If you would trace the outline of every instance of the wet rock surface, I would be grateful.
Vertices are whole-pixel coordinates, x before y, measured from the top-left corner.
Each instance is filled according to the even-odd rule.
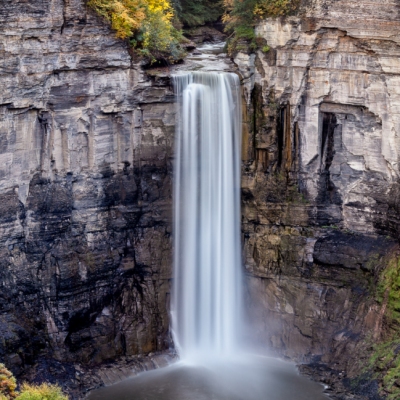
[[[258,327],[248,334],[279,353],[303,363],[312,363],[308,373],[326,382],[340,398],[376,398],[378,385],[357,392],[352,379],[359,374],[370,353],[361,344],[369,338],[379,338],[384,330],[381,305],[375,301],[375,284],[385,263],[385,256],[398,249],[399,227],[398,199],[399,171],[398,163],[399,141],[398,93],[400,88],[397,53],[399,49],[398,3],[363,2],[351,5],[346,1],[330,2],[315,0],[303,4],[297,16],[265,20],[256,27],[256,34],[266,40],[270,49],[266,54],[260,50],[255,54],[239,53],[234,60],[242,73],[247,109],[245,117],[250,129],[244,131],[242,196],[244,253],[248,281],[247,290],[249,325]],[[352,385],[345,385],[344,374]],[[353,389],[358,397],[349,394]]]
[[[54,359],[43,358],[39,358],[24,376],[24,378],[30,381],[39,383],[44,382],[56,383],[63,386],[63,388],[69,395],[71,399],[79,399],[86,398],[89,392],[98,388],[115,384],[122,381],[136,376],[140,373],[166,367],[177,361],[177,355],[172,351],[150,353],[147,355],[123,356],[90,368],[86,364],[61,362]]]
[[[204,43],[216,43],[221,42],[226,40],[227,35],[223,32],[224,28],[222,24],[219,27],[218,23],[213,25],[208,25],[184,30],[184,35],[189,39],[195,43],[195,44],[200,45]]]
[[[325,384],[327,388],[325,391],[332,400],[362,400],[366,399],[373,400],[382,400],[382,397],[378,394],[379,388],[378,381],[369,376],[359,380],[356,390],[350,379],[346,378],[346,372],[330,368],[327,364],[315,362],[308,364],[299,365],[299,371],[304,375],[317,380]]]

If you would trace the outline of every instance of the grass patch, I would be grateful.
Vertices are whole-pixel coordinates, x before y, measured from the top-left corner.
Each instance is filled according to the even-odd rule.
[[[378,301],[382,303],[384,300],[385,296],[387,296],[387,308],[389,312],[389,316],[394,320],[400,322],[400,258],[395,258],[390,260],[387,267],[382,273],[379,280],[377,294]]]
[[[68,397],[63,394],[61,388],[55,385],[52,385],[44,383],[42,385],[38,386],[31,385],[27,384],[22,385],[21,393],[16,397],[16,400],[68,400]]]
[[[381,390],[388,400],[395,400],[400,399],[400,339],[399,335],[400,325],[400,257],[396,255],[389,260],[386,268],[381,272],[377,287],[377,299],[382,305],[382,307],[386,307],[386,324],[390,327],[391,332],[383,342],[373,344],[373,353],[369,360],[368,365],[365,370],[373,371],[373,376],[381,382]]]
[[[375,371],[373,376],[382,382],[382,390],[389,400],[396,400],[400,398],[400,338],[395,338],[382,343],[374,345],[374,350],[369,362],[367,369]]]

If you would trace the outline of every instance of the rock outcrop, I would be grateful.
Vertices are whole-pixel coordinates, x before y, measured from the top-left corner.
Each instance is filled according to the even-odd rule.
[[[256,27],[256,34],[266,40],[270,49],[267,53],[259,51],[255,54],[238,53],[235,60],[243,75],[250,130],[244,136],[243,197],[243,220],[244,250],[252,324],[257,325],[256,338],[293,359],[306,362],[322,362],[346,373],[354,369],[355,348],[369,335],[379,336],[382,326],[380,306],[374,299],[373,283],[384,263],[384,256],[397,248],[400,231],[399,202],[400,64],[398,60],[400,48],[400,27],[398,2],[363,1],[357,2],[312,0],[302,5],[297,16],[265,20]]]
[[[82,0],[43,0],[35,2],[4,0],[0,10],[0,318],[0,358],[17,374],[24,373],[40,359],[48,360],[43,364],[61,361],[64,367],[46,369],[65,379],[76,364],[97,365],[106,360],[163,350],[170,346],[168,313],[171,270],[171,153],[175,119],[174,96],[168,80],[148,77],[139,65],[133,62],[127,45],[116,38],[104,22],[86,8]]]

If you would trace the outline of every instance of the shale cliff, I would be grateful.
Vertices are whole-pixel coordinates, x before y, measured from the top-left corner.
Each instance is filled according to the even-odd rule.
[[[148,75],[133,61],[128,47],[114,36],[105,23],[86,8],[82,0],[3,0],[0,11],[0,359],[18,375],[34,370],[36,376],[78,382],[80,366],[90,367],[125,356],[145,354],[169,348],[169,297],[171,273],[171,193],[175,100],[167,73]],[[267,41],[270,50],[236,54],[235,61],[243,78],[245,113],[243,145],[242,214],[244,261],[247,279],[246,300],[251,335],[258,343],[290,358],[330,369],[334,380],[359,375],[361,367],[354,360],[367,350],[369,340],[382,340],[388,325],[385,300],[377,302],[376,285],[389,257],[397,252],[400,229],[399,135],[400,125],[400,23],[398,3],[394,1],[305,0],[295,16],[265,20],[256,27],[257,35]],[[366,399],[376,389],[368,387],[363,395]]]
[[[249,281],[248,292],[252,325],[257,325],[256,338],[279,352],[301,361],[327,364],[343,376],[361,368],[355,364],[361,355],[358,345],[369,338],[380,339],[384,332],[385,305],[376,301],[375,285],[387,263],[386,257],[397,250],[400,228],[399,210],[400,195],[399,172],[400,37],[399,4],[394,1],[330,1],[312,0],[302,5],[297,15],[264,21],[257,26],[255,34],[268,42],[268,52],[259,51],[255,54],[239,53],[235,59],[244,77],[245,92],[249,113],[247,118],[250,129],[245,133],[243,153],[243,227],[245,264]]]
[[[75,380],[74,362],[92,366],[123,355],[145,354],[170,347],[168,314],[171,262],[171,150],[175,119],[172,93],[168,83],[147,77],[140,66],[132,61],[128,47],[116,38],[104,22],[86,8],[82,0],[44,0],[38,1],[4,0],[0,10],[0,357],[17,375],[28,371],[33,364],[44,363],[43,373]]]

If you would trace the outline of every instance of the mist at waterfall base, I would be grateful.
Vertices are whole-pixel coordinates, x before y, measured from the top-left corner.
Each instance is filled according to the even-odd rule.
[[[110,387],[95,391],[88,398],[92,400],[122,399],[152,400],[251,400],[326,399],[322,386],[299,375],[294,365],[284,361],[244,351],[241,329],[243,325],[242,263],[240,229],[240,175],[241,153],[241,95],[239,77],[234,73],[192,72],[174,76],[174,85],[179,106],[176,139],[174,191],[174,282],[171,314],[173,339],[180,358],[179,362],[165,368],[145,373]]]

